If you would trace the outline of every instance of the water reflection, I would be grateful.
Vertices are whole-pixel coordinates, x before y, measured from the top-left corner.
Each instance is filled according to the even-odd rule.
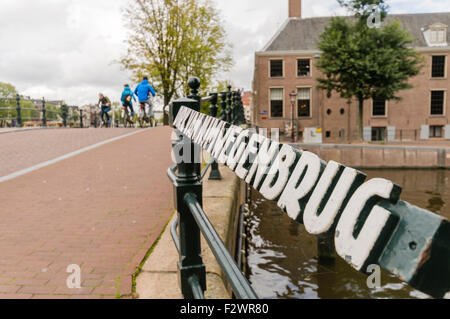
[[[249,219],[249,230],[250,236],[248,261],[249,265],[249,280],[261,298],[273,298],[294,299],[311,298],[316,299],[367,298],[427,298],[427,296],[413,289],[385,271],[382,272],[382,287],[377,289],[368,289],[367,284],[367,277],[351,268],[346,262],[338,257],[334,263],[328,264],[318,263],[317,256],[317,241],[315,237],[307,233],[303,226],[293,221],[281,211],[274,203],[264,200],[258,192],[252,191],[251,213]],[[450,201],[450,171],[440,170],[370,170],[365,172],[369,178],[380,177],[389,179],[403,187],[402,199],[418,206],[423,207],[446,217],[450,219],[450,211],[447,206]]]

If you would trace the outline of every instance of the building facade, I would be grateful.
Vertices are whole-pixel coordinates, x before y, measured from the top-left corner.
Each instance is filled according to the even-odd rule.
[[[352,142],[358,139],[358,109],[356,100],[350,103],[334,94],[329,99],[325,92],[317,88],[317,78],[322,76],[314,65],[320,58],[320,52],[317,48],[319,37],[332,18],[326,17],[301,19],[301,0],[289,0],[289,18],[262,51],[255,53],[255,69],[253,85],[253,97],[252,124],[258,127],[277,128],[289,135],[293,123],[299,141],[307,142],[340,143]],[[370,100],[365,102],[363,121],[364,141],[409,142],[450,140],[450,108],[448,95],[450,88],[449,70],[450,34],[447,29],[450,24],[450,12],[445,13],[389,15],[387,21],[398,19],[415,40],[413,45],[425,58],[426,62],[420,74],[410,79],[413,89],[400,92],[401,101]],[[290,93],[295,93],[296,97],[291,99]]]
[[[251,123],[252,119],[252,92],[250,91],[244,91],[242,94],[242,100],[244,111],[245,121],[246,119],[247,123]]]

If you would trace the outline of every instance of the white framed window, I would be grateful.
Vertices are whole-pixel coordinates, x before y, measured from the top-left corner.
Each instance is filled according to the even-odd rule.
[[[311,59],[309,58],[300,58],[298,59],[297,60],[297,77],[310,77],[311,75]]]
[[[379,98],[374,98],[372,101],[372,117],[386,117],[387,115],[387,102],[385,99]]]
[[[297,91],[297,97],[298,113],[298,117],[300,118],[311,117],[311,88],[298,88]]]
[[[270,117],[273,118],[281,118],[283,117],[284,99],[284,89],[282,88],[271,88],[270,91]]]
[[[271,59],[269,62],[269,74],[271,78],[282,77],[284,76],[284,61],[281,59]]]

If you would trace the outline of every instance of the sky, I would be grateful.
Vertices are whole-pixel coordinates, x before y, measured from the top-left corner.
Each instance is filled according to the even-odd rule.
[[[95,103],[99,92],[106,94],[114,101],[119,101],[123,84],[129,82],[129,73],[121,68],[116,61],[127,52],[124,40],[128,35],[123,16],[123,9],[131,0],[0,0],[0,82],[12,83],[21,94],[32,97],[63,100],[72,105]],[[253,75],[254,53],[261,50],[287,18],[288,12],[288,0],[212,0],[221,13],[228,41],[233,47],[234,66],[230,72],[222,75],[220,79],[232,80],[236,86],[250,90]],[[417,13],[450,11],[450,0],[387,0],[391,8],[390,13]],[[303,18],[347,14],[338,5],[336,0],[303,0]]]

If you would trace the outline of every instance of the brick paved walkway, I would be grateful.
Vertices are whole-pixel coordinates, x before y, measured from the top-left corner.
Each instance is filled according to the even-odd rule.
[[[112,298],[131,295],[132,274],[160,233],[173,211],[172,188],[165,173],[170,163],[170,128],[155,128],[114,142],[0,184],[0,298]],[[0,136],[1,158],[0,177],[14,170],[21,169],[112,137],[132,132],[131,130],[110,130],[78,130],[40,131],[11,133]],[[66,283],[68,275],[67,266],[75,263],[81,267],[81,289],[68,289]]]

